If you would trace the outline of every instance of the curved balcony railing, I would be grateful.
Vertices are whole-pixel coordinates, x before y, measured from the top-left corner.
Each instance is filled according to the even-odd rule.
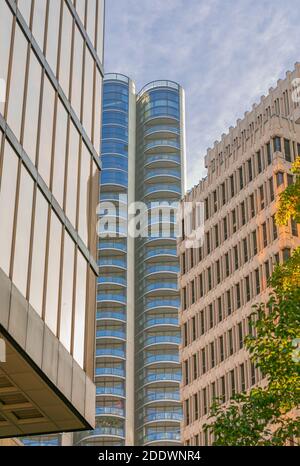
[[[145,165],[146,165],[153,162],[160,161],[169,161],[179,163],[181,162],[180,156],[178,154],[174,154],[168,153],[170,154],[154,154],[148,155],[145,161]]]
[[[112,337],[124,339],[126,338],[126,334],[125,331],[115,330],[110,329],[108,330],[97,330],[96,333],[96,338],[103,338]]]
[[[124,397],[125,395],[125,389],[121,387],[103,386],[97,386],[96,389],[96,395],[115,395]]]
[[[125,433],[124,429],[119,428],[107,427],[98,427],[92,431],[92,435],[107,436],[115,436],[124,438],[125,437]]]
[[[181,373],[154,373],[150,374],[147,374],[144,380],[147,382],[166,381],[164,380],[172,381],[181,382],[182,377]]]
[[[98,249],[100,250],[113,249],[122,251],[126,252],[127,251],[127,247],[126,243],[123,243],[115,241],[110,241],[101,240],[98,244]]]
[[[108,173],[107,171],[103,171],[101,175],[101,186],[106,185],[118,185],[127,188],[128,186],[128,176],[125,172],[121,174],[117,173],[118,172]]]
[[[127,265],[126,261],[121,259],[107,258],[102,258],[97,261],[98,266],[102,267],[103,266],[115,266],[125,268],[127,267]]]
[[[115,284],[126,285],[127,283],[127,281],[125,277],[115,276],[100,276],[97,281],[100,284],[107,284],[111,283]]]
[[[104,407],[97,407],[96,410],[96,416],[109,415],[115,415],[123,417],[125,416],[125,410],[121,408],[106,406],[102,406]]]
[[[127,195],[122,194],[114,193],[103,191],[101,191],[100,196],[100,201],[117,201],[121,203],[122,204],[127,205]]]
[[[157,318],[149,319],[145,322],[145,326],[148,327],[158,325],[173,325],[178,326],[179,324],[179,322],[177,318],[165,318],[161,317],[163,318]]]
[[[180,143],[177,141],[170,139],[163,139],[161,140],[157,140],[151,141],[145,144],[144,149],[144,151],[163,146],[164,147],[170,147],[174,148],[178,150],[180,149]]]
[[[174,133],[178,135],[180,134],[180,130],[178,127],[170,125],[153,125],[145,130],[144,135],[146,136],[153,133],[160,132],[170,132]]]
[[[98,302],[109,301],[113,301],[118,302],[122,304],[126,304],[126,295],[110,294],[106,294],[102,293],[104,294],[98,294],[97,296],[97,300]]]
[[[95,371],[95,375],[98,376],[117,376],[124,377],[125,375],[125,369],[120,368],[108,367],[97,367]]]
[[[114,319],[119,320],[126,321],[126,315],[125,313],[121,313],[110,311],[97,311],[97,315],[96,316],[97,320],[100,319]]]
[[[158,421],[164,420],[168,420],[181,421],[182,419],[182,413],[176,412],[159,412],[155,413],[147,414],[145,417],[145,422]]]
[[[145,270],[146,274],[149,274],[163,272],[170,272],[179,273],[179,266],[161,265],[157,265],[153,266],[147,266]]]
[[[179,431],[177,432],[158,432],[150,433],[146,434],[144,438],[144,442],[148,442],[163,441],[167,440],[176,441],[180,442],[180,433]]]
[[[145,345],[146,346],[154,344],[165,343],[171,343],[180,344],[181,340],[180,336],[161,335],[161,336],[150,337],[146,338],[144,343]]]
[[[176,249],[164,248],[163,249],[159,249],[147,250],[145,256],[147,258],[151,258],[156,256],[165,255],[170,255],[176,257],[177,257],[177,253]]]
[[[125,358],[125,350],[112,348],[97,348],[96,351],[96,356],[99,357],[108,356]]]
[[[181,174],[179,170],[171,169],[170,170],[164,169],[151,169],[153,170],[148,170],[146,174],[144,179],[146,180],[150,178],[156,177],[167,176],[165,177],[171,176],[179,178],[181,177]]]
[[[178,290],[178,286],[177,283],[167,282],[169,283],[160,282],[156,282],[158,283],[152,283],[146,286],[145,290],[146,292],[163,289],[167,289]]]
[[[146,402],[157,401],[171,400],[174,401],[180,401],[180,396],[179,392],[158,392],[156,393],[150,393],[146,395],[145,400]]]
[[[145,194],[149,194],[164,191],[169,191],[174,192],[178,194],[181,194],[181,188],[175,184],[157,184],[153,185],[150,185],[145,188]]]
[[[165,300],[161,299],[158,299],[154,300],[149,300],[146,304],[146,310],[149,309],[151,309],[157,307],[172,307],[179,308],[180,304],[180,300],[178,299],[171,300],[167,299]]]
[[[179,355],[177,354],[159,354],[157,355],[152,355],[145,358],[145,362],[146,364],[150,364],[156,362],[166,362],[170,361],[174,362],[179,363]]]

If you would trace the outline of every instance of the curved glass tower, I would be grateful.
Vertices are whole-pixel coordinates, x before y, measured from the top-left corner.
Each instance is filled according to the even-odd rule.
[[[144,202],[148,208],[147,236],[136,239],[136,307],[135,311],[136,319],[136,416],[135,420],[136,434],[136,443],[144,445],[172,445],[180,443],[180,423],[182,416],[179,394],[179,387],[181,376],[178,353],[180,340],[178,321],[179,295],[177,285],[177,274],[179,270],[176,247],[175,220],[175,211],[167,207],[180,200],[183,189],[184,127],[183,123],[184,97],[183,91],[178,84],[168,81],[158,81],[147,84],[137,96],[137,172],[141,175],[136,178],[136,198]],[[160,209],[157,204],[166,206]]]
[[[181,406],[179,396],[179,386],[181,379],[179,360],[179,345],[180,339],[178,321],[179,295],[177,288],[178,261],[176,253],[175,217],[174,209],[161,210],[157,205],[163,203],[168,206],[179,201],[183,192],[183,174],[185,146],[184,127],[184,92],[178,84],[168,81],[160,81],[149,84],[136,96],[133,81],[121,74],[107,74],[104,80],[103,101],[102,148],[102,164],[99,220],[98,260],[100,275],[97,292],[96,381],[96,428],[93,432],[80,434],[80,445],[172,445],[180,443]],[[132,202],[143,203],[146,220],[139,225],[140,237],[134,237],[128,234],[132,213],[136,211],[136,206],[131,210]]]

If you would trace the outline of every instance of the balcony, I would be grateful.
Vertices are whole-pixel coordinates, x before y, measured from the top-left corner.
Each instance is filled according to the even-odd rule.
[[[171,282],[166,282],[168,283],[162,282],[158,282],[156,283],[152,283],[146,286],[145,290],[146,294],[147,292],[161,290],[166,289],[171,290],[178,291],[178,287],[177,283]]]
[[[160,249],[156,249],[150,250],[149,248],[146,252],[145,257],[147,259],[152,258],[157,256],[168,255],[173,257],[177,257],[177,253],[176,249],[162,248]]]
[[[145,339],[144,346],[147,346],[157,344],[177,344],[179,345],[181,341],[181,337],[179,336],[161,335],[162,336],[157,336],[149,337]]]
[[[122,387],[104,386],[97,386],[96,389],[96,395],[111,395],[124,397],[125,395],[125,389]]]
[[[97,300],[98,302],[111,301],[117,302],[122,304],[126,304],[126,295],[118,294],[109,294],[103,293],[97,295]]]
[[[180,372],[178,373],[153,373],[146,375],[145,380],[144,378],[145,383],[165,381],[170,381],[181,382],[182,378],[182,376]]]
[[[98,376],[110,376],[125,377],[125,369],[121,368],[109,367],[97,367],[95,371],[95,375]]]
[[[166,325],[179,326],[179,322],[177,318],[173,318],[161,317],[163,318],[158,318],[148,319],[145,323],[145,327],[150,327],[155,326]]]
[[[152,413],[145,416],[145,422],[162,421],[181,421],[182,419],[182,413],[178,412],[158,412],[156,413]]]
[[[126,335],[125,331],[120,330],[106,329],[104,330],[97,330],[96,333],[96,338],[113,338],[126,339]]]
[[[178,299],[169,300],[167,299],[157,299],[155,300],[149,300],[146,304],[145,309],[147,310],[156,308],[171,307],[177,309],[180,307],[180,300]]]
[[[166,132],[170,132],[178,135],[180,134],[180,130],[178,127],[170,125],[154,125],[149,127],[145,130],[144,135],[146,136],[150,135],[154,133]]]
[[[146,159],[145,162],[145,166],[146,166],[153,163],[153,164],[157,162],[163,162],[165,165],[167,161],[171,163],[171,164],[176,163],[176,165],[180,164],[181,160],[180,155],[176,154],[172,154],[170,153],[168,154],[149,154]]]
[[[153,274],[163,272],[168,272],[178,274],[179,272],[179,266],[163,265],[156,265],[154,266],[147,266],[145,270],[146,274]]]
[[[177,354],[160,354],[156,355],[152,355],[145,358],[145,364],[159,363],[164,362],[172,362],[179,363],[179,355]]]
[[[112,348],[97,348],[96,351],[96,357],[116,357],[125,358],[125,350],[121,349],[117,349],[110,347]]]
[[[170,149],[170,152],[175,150],[173,149],[180,150],[180,144],[178,141],[170,139],[163,139],[161,140],[157,140],[151,141],[145,144],[144,148],[144,152],[150,151],[154,151],[158,149],[158,147],[160,151],[162,147],[166,150]]]
[[[173,441],[180,442],[180,433],[181,432],[178,431],[174,432],[155,432],[146,434],[144,438],[144,443],[160,442],[165,441]]]
[[[101,436],[115,437],[119,437],[123,438],[125,437],[125,433],[124,429],[111,427],[99,427],[92,431],[93,436],[94,435]]]
[[[104,406],[102,407],[97,407],[96,410],[96,416],[111,415],[122,417],[125,417],[125,410],[122,408],[120,408],[112,406]]]
[[[111,319],[116,320],[120,320],[124,322],[126,321],[126,315],[125,313],[121,313],[110,311],[97,311],[97,317],[96,315],[97,320]]]
[[[117,284],[126,286],[127,282],[126,278],[125,277],[113,275],[114,276],[107,276],[101,275],[97,280],[98,283],[101,284]]]
[[[177,392],[163,392],[159,391],[159,392],[147,394],[145,398],[146,402],[163,401],[176,401],[180,402],[180,396],[179,391]]]
[[[127,265],[127,264],[126,260],[111,258],[102,258],[98,260],[97,263],[99,267],[118,267],[126,269]]]
[[[146,173],[144,178],[145,180],[146,181],[153,178],[162,177],[168,178],[170,177],[174,177],[180,180],[181,175],[180,170],[172,169],[166,169],[160,168],[162,169],[156,169],[148,170]]]
[[[175,194],[181,195],[181,187],[176,184],[169,184],[161,183],[163,184],[159,184],[151,185],[147,186],[144,191],[145,195],[164,192],[177,193]]]
[[[115,241],[110,241],[101,240],[98,244],[98,249],[102,251],[109,250],[116,250],[126,252],[127,250],[127,245],[124,243],[119,242]]]

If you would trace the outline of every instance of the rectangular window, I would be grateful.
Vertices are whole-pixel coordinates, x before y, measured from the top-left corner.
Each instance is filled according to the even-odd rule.
[[[260,282],[259,269],[256,269],[255,272],[255,277],[256,291],[257,296],[261,291]]]
[[[196,324],[195,315],[192,319],[192,340],[195,341],[196,339]]]
[[[225,376],[221,377],[220,383],[221,398],[222,403],[225,403],[226,399],[225,381]]]
[[[225,242],[228,238],[228,233],[227,222],[227,218],[226,216],[223,220],[223,226],[224,236],[224,240]]]
[[[236,392],[235,383],[235,377],[234,370],[231,370],[230,373],[231,388],[231,392],[232,396],[234,396]]]
[[[225,270],[226,276],[227,278],[230,274],[230,268],[229,253],[226,253],[225,256]]]
[[[241,391],[244,392],[245,392],[246,388],[245,375],[245,367],[244,363],[240,365],[240,370],[241,386]]]
[[[288,139],[284,139],[284,150],[285,160],[289,162],[291,162],[292,161],[291,156],[291,152],[290,141]]]
[[[189,399],[185,400],[185,415],[186,425],[189,425],[190,421],[189,403]]]
[[[204,202],[205,204],[205,220],[208,220],[209,218],[209,202],[207,197]]]
[[[228,332],[228,341],[229,355],[233,355],[234,351],[233,338],[233,333],[231,328]]]
[[[203,375],[206,371],[206,354],[205,349],[204,347],[201,351],[201,355],[202,367],[202,373]]]
[[[181,268],[182,274],[185,274],[186,272],[186,256],[184,252],[181,257]]]
[[[234,178],[234,175],[231,175],[230,178],[230,187],[231,197],[233,198],[235,195]]]
[[[203,277],[202,273],[199,277],[199,291],[200,297],[203,297],[204,293],[203,282]]]
[[[211,267],[209,267],[207,271],[208,285],[208,290],[210,291],[212,288],[212,276]]]
[[[244,238],[243,241],[243,247],[244,257],[244,261],[245,263],[248,262],[249,258],[248,253],[247,238]]]
[[[231,295],[230,290],[227,290],[226,294],[227,298],[227,315],[230,315],[232,311],[231,300]]]
[[[204,316],[204,312],[203,309],[200,313],[200,332],[202,336],[205,332],[205,325]]]
[[[225,357],[224,348],[224,338],[225,337],[221,336],[219,338],[219,344],[220,358],[220,362],[223,362]]]
[[[239,348],[242,349],[244,344],[243,330],[242,323],[241,321],[238,325],[239,344]]]
[[[219,245],[219,231],[218,226],[217,224],[214,228],[215,236],[215,247],[218,247]]]
[[[251,384],[254,385],[255,385],[256,381],[256,375],[255,366],[252,362],[250,363],[251,369]]]
[[[252,219],[255,215],[255,205],[254,194],[251,194],[250,199],[250,207],[251,217]]]
[[[253,178],[252,165],[252,161],[250,158],[247,162],[248,170],[248,178],[249,182],[251,182]]]
[[[183,341],[185,348],[188,344],[188,334],[187,323],[184,323],[183,328]]]
[[[242,190],[244,186],[243,173],[243,169],[241,166],[239,169],[239,175],[240,189]]]
[[[194,394],[194,420],[198,420],[199,416],[199,412],[198,399],[198,394]],[[195,444],[198,445],[198,441],[197,440]]]
[[[236,300],[237,308],[238,310],[241,306],[241,297],[240,288],[240,284],[237,284],[236,287]]]
[[[246,221],[246,213],[245,204],[244,200],[241,204],[241,213],[242,225],[245,225]]]
[[[260,196],[260,209],[263,210],[265,206],[264,190],[263,186],[264,185],[260,186],[259,190]]]
[[[257,161],[257,166],[258,174],[262,172],[262,167],[263,169],[262,162],[261,151],[258,151],[256,155]]]
[[[203,399],[203,414],[206,415],[208,411],[207,394],[207,390],[205,387],[202,391]]]
[[[206,234],[206,245],[207,255],[209,255],[211,251],[210,240],[210,235],[208,231]]]
[[[291,231],[293,236],[298,237],[298,227],[296,222],[293,218],[291,221]]]
[[[268,243],[267,231],[267,227],[266,222],[262,224],[263,241],[264,248],[265,247],[267,247]]]
[[[186,287],[184,287],[182,291],[182,300],[183,310],[186,310],[187,306],[187,294]]]
[[[238,248],[236,245],[234,248],[234,262],[235,270],[238,270],[239,266]]]
[[[190,268],[192,269],[194,266],[194,251],[193,247],[190,251]]]
[[[215,365],[215,345],[213,341],[211,344],[210,342],[210,349],[211,363],[211,367],[212,369]]]
[[[213,194],[213,201],[214,209],[214,213],[216,213],[218,209],[217,196],[217,191],[214,191]]]
[[[252,232],[252,236],[253,250],[253,254],[256,255],[258,251],[257,238],[256,230]]]
[[[193,370],[194,380],[196,380],[198,376],[198,371],[197,358],[197,354],[194,354],[193,357]]]
[[[273,202],[275,198],[274,191],[274,187],[273,178],[272,176],[269,180],[269,187],[270,197],[270,201]]]
[[[284,248],[282,252],[283,260],[284,264],[291,256],[291,249],[289,248]]]
[[[233,232],[234,234],[237,230],[236,215],[236,213],[235,208],[232,212],[232,224]]]
[[[271,145],[270,141],[267,145],[267,160],[269,166],[272,162],[272,154]]]
[[[191,301],[193,305],[195,302],[195,284],[194,279],[191,283]]]
[[[293,184],[294,184],[294,179],[293,175],[289,174],[287,174],[287,185],[289,186]]]
[[[250,279],[248,275],[245,279],[246,287],[246,298],[247,302],[249,302],[251,298],[251,292],[250,283]]]
[[[225,205],[226,201],[226,192],[225,183],[222,183],[221,187],[222,197],[222,205]]]
[[[265,272],[266,280],[268,281],[270,277],[270,270],[269,261],[266,261],[265,264]]]
[[[276,173],[276,177],[277,187],[278,187],[284,184],[284,173],[279,171],[279,172]]]
[[[274,151],[275,152],[281,152],[281,139],[280,137],[276,137],[273,139]]]
[[[216,263],[216,272],[217,280],[217,284],[219,284],[221,280],[221,272],[220,267],[220,263],[219,259]]]
[[[211,303],[209,306],[209,322],[210,330],[214,325],[214,321],[213,310],[213,306]]]
[[[223,318],[222,307],[222,300],[220,296],[218,299],[218,321],[221,322]]]
[[[278,237],[278,231],[276,223],[275,216],[272,216],[272,224],[273,236],[273,240],[276,240]]]
[[[189,368],[188,361],[187,359],[184,363],[184,368],[185,380],[184,378],[185,382],[185,385],[188,385],[189,383]]]

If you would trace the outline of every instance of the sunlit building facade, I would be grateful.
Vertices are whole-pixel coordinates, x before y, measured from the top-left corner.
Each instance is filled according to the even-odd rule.
[[[202,204],[205,218],[203,243],[196,248],[188,248],[188,237],[184,236],[178,245],[181,267],[180,280],[181,302],[180,319],[182,338],[180,353],[183,375],[181,391],[184,413],[182,440],[185,445],[211,445],[214,439],[212,432],[203,429],[204,424],[212,422],[209,418],[210,407],[215,399],[225,404],[233,395],[250,390],[253,386],[265,383],[261,373],[252,363],[244,346],[244,337],[253,331],[251,313],[256,302],[267,302],[269,294],[268,280],[276,264],[286,262],[294,248],[300,246],[299,227],[293,220],[286,226],[277,226],[275,220],[278,194],[294,181],[290,165],[300,153],[300,111],[296,80],[300,78],[300,64],[296,64],[295,71],[287,73],[286,78],[278,81],[277,85],[241,120],[208,151],[205,160],[208,171],[207,178],[203,180],[186,195],[183,201],[193,204],[191,216],[195,223],[197,209]]]
[[[104,1],[66,0],[34,1],[28,0],[0,0],[0,76],[1,82],[0,129],[0,336],[5,345],[5,361],[1,357],[0,370],[0,438],[47,434],[49,441],[53,441],[52,434],[94,428],[95,421],[94,353],[96,280],[98,272],[96,257],[96,209],[98,198],[100,161],[99,157],[101,116]]]
[[[150,226],[171,222],[151,210],[151,202],[178,202],[183,192],[185,140],[184,133],[184,92],[178,84],[167,81],[160,81],[149,84],[137,95],[132,80],[120,74],[105,75],[103,97],[102,151],[101,156],[103,165],[100,194],[101,206],[99,216],[115,221],[114,231],[102,230],[98,243],[98,261],[100,272],[97,288],[96,379],[96,429],[88,435],[80,434],[79,445],[175,445],[180,443],[180,423],[182,415],[179,393],[181,375],[178,350],[180,341],[178,321],[179,296],[177,286],[178,262],[176,254],[175,218],[171,216],[172,232],[166,237],[161,237],[159,231],[154,236],[150,235]],[[133,202],[143,202],[147,211],[147,220],[142,226],[143,238],[135,238],[128,234],[128,222],[132,217],[129,208]]]

